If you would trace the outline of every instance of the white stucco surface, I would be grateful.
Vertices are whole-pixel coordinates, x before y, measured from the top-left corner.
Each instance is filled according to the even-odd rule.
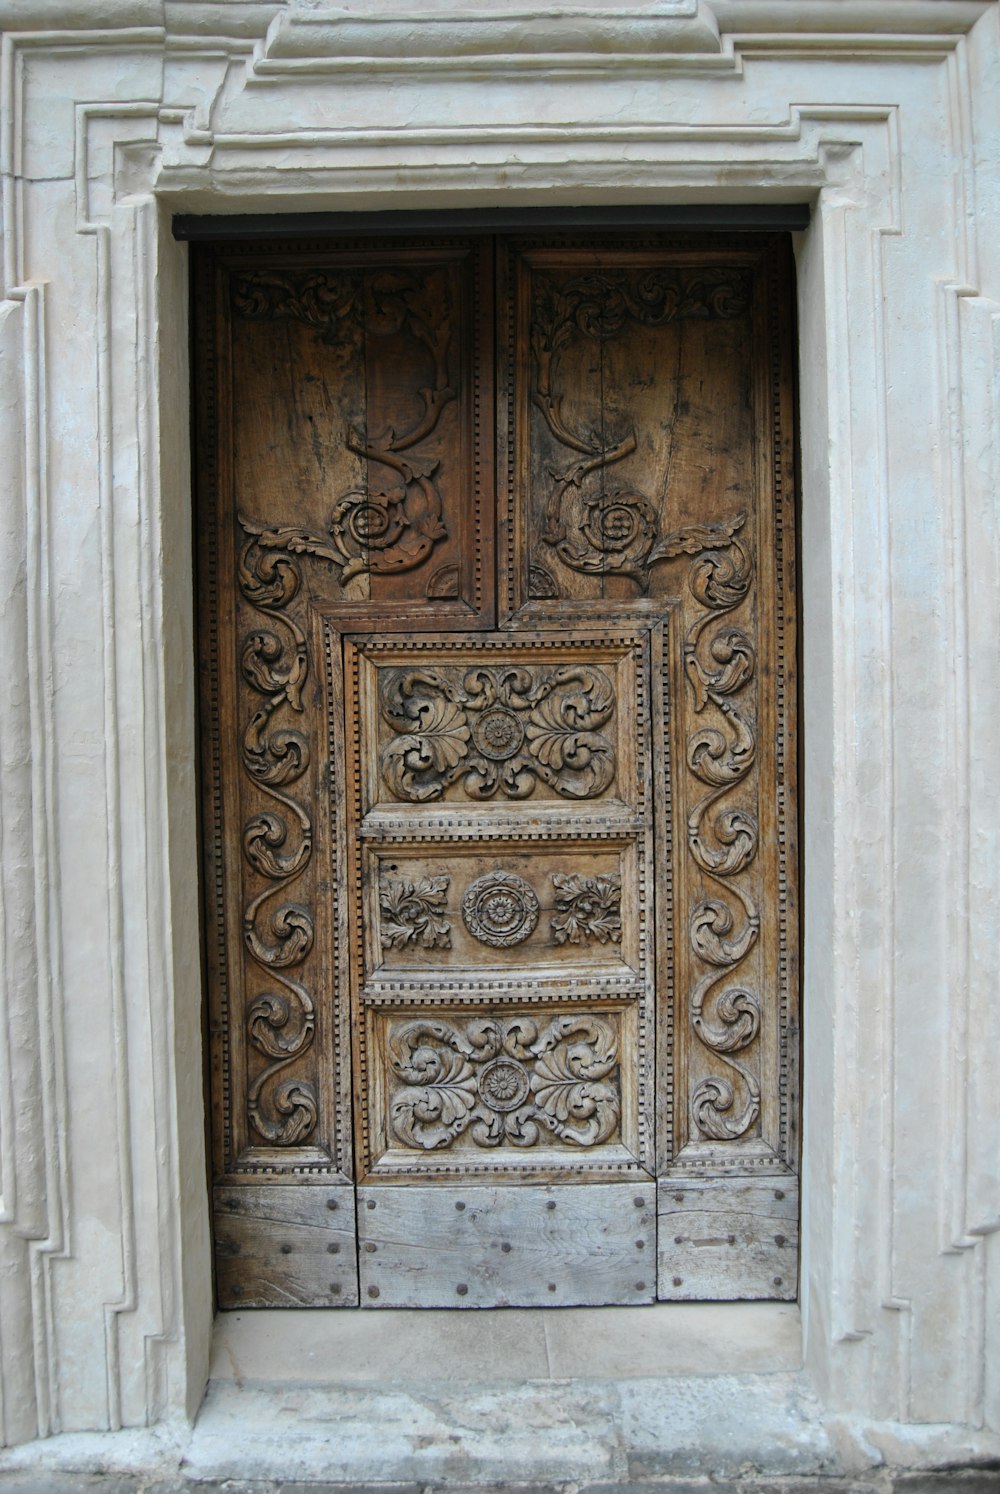
[[[798,237],[803,616],[804,1068],[803,1364],[788,1383],[810,1447],[834,1446],[836,1426],[891,1425],[896,1447],[985,1446],[1000,1427],[1000,1196],[996,1054],[1000,1045],[998,836],[1000,220],[1000,33],[994,0],[640,0],[525,11],[509,3],[327,4],[296,0],[0,0],[4,286],[0,309],[0,650],[9,683],[0,726],[0,1430],[18,1462],[56,1456],[68,1437],[150,1426],[146,1448],[188,1446],[209,1470],[211,1437],[238,1445],[263,1405],[217,1377],[191,1443],[184,1429],[204,1397],[213,1332],[203,1122],[197,870],[186,249],[170,235],[171,214],[631,203],[810,202],[811,228]],[[651,1446],[678,1446],[656,1376],[634,1424]],[[641,1396],[588,1362],[561,1395]],[[706,1378],[692,1375],[677,1404],[711,1405]],[[98,1444],[128,1454],[135,1432]],[[754,1373],[720,1359],[710,1375]],[[760,1366],[750,1400],[768,1403]]]

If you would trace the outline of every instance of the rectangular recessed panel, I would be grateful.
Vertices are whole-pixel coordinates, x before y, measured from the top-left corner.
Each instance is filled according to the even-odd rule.
[[[367,921],[366,980],[466,974],[471,981],[499,972],[562,971],[577,978],[586,972],[629,979],[639,973],[644,932],[639,884],[640,845],[636,842],[554,842],[538,844],[524,841],[494,844],[470,843],[379,844],[367,846],[364,878]]]
[[[659,1297],[668,1300],[794,1300],[797,1294],[798,1184],[796,1177],[779,1175],[753,1179],[730,1177],[694,1180],[662,1179],[659,1185]]]
[[[645,637],[633,634],[596,638],[551,634],[528,637],[459,638],[433,635],[367,643],[357,658],[354,711],[362,817],[377,809],[382,820],[393,811],[404,821],[446,811],[493,822],[529,818],[539,808],[562,811],[571,825],[645,812],[644,752],[647,710],[644,685]]]
[[[504,1186],[366,1187],[359,1189],[360,1284],[362,1306],[464,1307],[638,1304],[655,1299],[655,1185],[651,1182],[625,1184]]]
[[[358,1301],[354,1188],[293,1184],[217,1186],[213,1198],[219,1308],[356,1306]]]
[[[364,1126],[368,1172],[418,1177],[543,1172],[616,1173],[637,1171],[651,1131],[648,1089],[637,1083],[633,1056],[637,1049],[638,1005],[637,1001],[569,1006],[512,1005],[501,1007],[368,1008],[366,1015],[363,1083],[367,1098]]]

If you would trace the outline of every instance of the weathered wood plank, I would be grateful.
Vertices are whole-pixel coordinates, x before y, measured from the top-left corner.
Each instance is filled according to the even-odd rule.
[[[727,1177],[693,1180],[662,1179],[658,1186],[658,1296],[664,1300],[794,1300],[797,1294],[798,1205],[798,1179],[782,1175],[756,1179]]]
[[[359,1188],[359,1252],[362,1306],[464,1307],[636,1304],[655,1300],[655,1185],[647,1183],[558,1186],[373,1186]]]
[[[347,1186],[258,1184],[215,1188],[214,1201],[218,1304],[219,1308],[357,1306],[358,1300],[354,1188]]]

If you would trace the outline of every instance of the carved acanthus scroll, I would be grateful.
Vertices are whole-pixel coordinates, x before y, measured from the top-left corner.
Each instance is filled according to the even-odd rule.
[[[557,1017],[543,1024],[528,1014],[505,1019],[475,1018],[462,1023],[446,1019],[408,1020],[391,1029],[387,1046],[390,1068],[400,1083],[390,1102],[390,1122],[396,1138],[407,1146],[426,1151],[447,1147],[466,1133],[477,1147],[531,1147],[545,1137],[579,1147],[592,1147],[614,1136],[621,1113],[617,1031],[613,1023],[594,1014]]]
[[[486,800],[499,790],[507,797],[520,800],[532,794],[539,779],[565,798],[582,799],[600,796],[614,780],[617,756],[611,739],[601,731],[615,711],[613,684],[602,670],[577,664],[548,670],[522,666],[494,670],[485,666],[463,672],[423,669],[387,670],[380,691],[381,714],[397,733],[381,750],[381,771],[388,788],[400,799],[419,802],[441,797],[449,786],[460,779],[467,795]]]
[[[747,779],[755,764],[756,746],[752,724],[737,700],[754,679],[755,651],[751,638],[738,626],[717,624],[748,596],[754,575],[750,551],[736,536],[743,523],[742,515],[733,525],[733,538],[726,551],[700,553],[689,573],[689,590],[702,610],[687,631],[683,660],[697,714],[714,711],[715,716],[688,736],[686,751],[688,769],[705,790],[687,815],[687,849],[702,874],[720,887],[720,896],[702,897],[689,912],[689,937],[693,953],[707,969],[697,979],[690,1000],[691,1021],[698,1039],[727,1066],[735,1079],[715,1075],[700,1081],[691,1098],[692,1117],[701,1135],[713,1140],[733,1140],[747,1133],[760,1112],[760,1084],[751,1069],[734,1055],[747,1049],[760,1033],[761,1009],[757,994],[739,982],[717,989],[722,981],[729,981],[757,943],[760,913],[742,878],[758,853],[758,824],[754,813],[737,805],[722,806],[728,795]]]
[[[691,524],[663,533],[660,513],[647,494],[632,486],[606,487],[606,471],[638,450],[637,430],[624,427],[609,435],[598,410],[589,424],[567,418],[559,378],[560,356],[578,336],[603,342],[623,334],[631,323],[654,327],[680,320],[743,317],[750,302],[750,277],[739,269],[604,270],[576,277],[559,286],[543,274],[536,277],[531,333],[534,368],[531,398],[556,442],[575,454],[568,465],[548,469],[554,485],[546,506],[541,538],[569,568],[584,573],[630,577],[645,593],[656,563],[729,545],[735,529],[728,523]],[[558,594],[547,568],[533,560],[529,574],[529,596],[542,600]]]
[[[233,305],[240,316],[257,320],[283,318],[297,320],[316,329],[323,341],[334,342],[352,322],[363,327],[365,335],[390,337],[404,330],[428,351],[433,367],[433,383],[414,391],[421,407],[417,418],[403,431],[391,427],[377,434],[348,430],[343,435],[344,448],[395,475],[391,486],[369,482],[340,496],[332,508],[326,536],[298,526],[271,526],[241,514],[241,523],[263,550],[310,555],[330,562],[343,586],[359,573],[399,573],[418,567],[448,532],[443,519],[441,495],[435,479],[440,460],[415,450],[434,434],[444,408],[457,396],[450,379],[452,316],[447,278],[442,274],[416,274],[385,270],[371,276],[363,286],[357,274],[316,271],[298,275],[262,270],[233,279]]]
[[[304,984],[287,973],[303,963],[314,944],[313,914],[303,903],[287,896],[311,862],[313,826],[306,810],[286,789],[304,776],[311,760],[308,736],[292,725],[273,726],[274,718],[285,712],[303,714],[302,691],[309,670],[305,633],[287,609],[300,587],[300,574],[288,558],[261,551],[252,536],[242,548],[238,565],[238,583],[246,602],[270,624],[247,633],[241,647],[242,680],[262,700],[244,728],[242,751],[243,769],[272,805],[251,816],[243,826],[242,845],[245,863],[266,885],[244,905],[242,934],[250,958],[277,986],[252,997],[246,1012],[247,1034],[252,1047],[270,1061],[254,1078],[247,1092],[248,1119],[259,1136],[268,1144],[291,1146],[306,1139],[315,1127],[318,1114],[315,1091],[309,1081],[278,1077],[312,1045],[315,1031],[314,1001]]]
[[[550,930],[555,944],[595,941],[602,944],[622,942],[621,906],[622,893],[620,873],[610,873],[589,877],[578,874],[553,873],[552,880],[556,911],[550,919]]]
[[[447,896],[450,880],[446,875],[409,881],[386,877],[381,881],[379,889],[380,911],[380,936],[383,947],[400,949],[412,945],[427,949],[449,949],[451,945],[451,925],[445,916]]]

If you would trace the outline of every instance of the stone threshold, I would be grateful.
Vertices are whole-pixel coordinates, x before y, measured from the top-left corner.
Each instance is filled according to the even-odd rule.
[[[65,1434],[0,1454],[0,1494],[63,1494],[92,1485],[115,1494],[182,1494],[201,1489],[236,1494],[289,1494],[327,1489],[342,1494],[480,1494],[501,1489],[513,1494],[707,1494],[722,1490],[765,1494],[1000,1494],[1000,1438],[959,1428],[874,1424],[824,1413],[801,1366],[799,1314],[794,1306],[774,1304],[667,1305],[657,1308],[410,1312],[387,1310],[331,1312],[286,1311],[222,1314],[216,1322],[208,1390],[193,1426],[176,1422],[137,1432]]]
[[[219,1313],[215,1323],[210,1371],[213,1387],[267,1381],[359,1386],[422,1386],[430,1379],[438,1384],[481,1385],[579,1379],[606,1380],[796,1371],[802,1368],[801,1323],[798,1305],[777,1303],[669,1304],[631,1307],[467,1310],[360,1309],[356,1310],[263,1310]]]

